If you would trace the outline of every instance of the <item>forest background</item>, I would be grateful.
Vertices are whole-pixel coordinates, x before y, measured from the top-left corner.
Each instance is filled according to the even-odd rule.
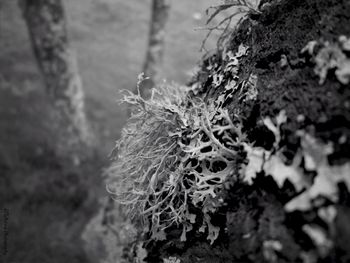
[[[54,127],[50,114],[50,104],[47,99],[44,83],[31,48],[28,32],[17,1],[3,0],[0,4],[0,178],[0,198],[1,208],[8,212],[7,225],[7,248],[3,258],[12,262],[88,262],[88,257],[84,251],[80,236],[85,225],[98,209],[98,200],[107,194],[101,176],[103,170],[109,162],[108,156],[125,122],[127,113],[125,108],[117,102],[121,98],[120,89],[134,89],[145,58],[149,28],[151,1],[123,0],[80,0],[64,1],[68,24],[68,31],[72,49],[76,52],[79,72],[82,79],[86,100],[86,113],[97,139],[97,148],[92,154],[72,160],[63,156],[57,156],[54,146],[58,132]],[[206,31],[195,29],[203,26],[207,18],[204,11],[215,1],[209,0],[192,1],[181,0],[172,2],[169,19],[166,25],[166,38],[164,58],[164,78],[186,84],[202,54],[199,50]],[[207,42],[208,49],[215,46],[215,33]]]

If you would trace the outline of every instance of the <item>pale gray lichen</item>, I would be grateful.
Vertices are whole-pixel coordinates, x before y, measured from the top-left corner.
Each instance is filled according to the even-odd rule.
[[[271,176],[276,182],[278,186],[282,188],[287,179],[295,188],[297,194],[285,204],[284,210],[289,213],[297,210],[305,212],[313,210],[317,212],[319,217],[328,225],[328,230],[318,225],[304,225],[302,229],[313,241],[321,255],[326,255],[332,247],[333,243],[331,242],[329,229],[334,228],[334,220],[337,213],[336,206],[339,196],[339,192],[338,183],[344,183],[350,190],[350,161],[340,165],[330,165],[328,161],[328,156],[333,153],[333,145],[330,143],[326,144],[321,142],[309,134],[303,131],[298,131],[297,134],[300,137],[301,145],[291,164],[285,164],[282,152],[282,148],[279,147],[279,142],[281,138],[280,131],[280,125],[286,121],[285,113],[280,113],[273,122],[270,118],[265,118],[263,122],[270,131],[274,133],[276,140],[272,149],[268,150],[245,143],[243,144],[247,154],[248,163],[242,170],[243,180],[251,184],[258,173],[263,173]],[[314,176],[310,176],[310,172],[314,173]]]
[[[314,71],[320,78],[319,83],[322,84],[326,81],[327,75],[330,70],[334,70],[334,73],[338,81],[345,85],[350,82],[350,59],[345,52],[348,52],[350,48],[350,40],[345,36],[339,36],[338,42],[332,43],[328,41],[311,41],[302,49],[301,53],[307,52],[314,57],[315,66]],[[318,45],[320,48],[316,54],[315,49]]]
[[[242,133],[240,123],[232,120],[227,111],[220,106],[216,101],[209,101],[205,103],[200,99],[192,98],[187,95],[187,88],[167,84],[154,89],[150,100],[144,100],[137,94],[128,93],[123,100],[135,107],[134,112],[116,145],[116,161],[110,168],[108,172],[108,190],[115,199],[127,207],[127,211],[131,217],[141,219],[152,234],[152,239],[165,239],[165,230],[172,226],[180,226],[183,230],[180,240],[186,240],[186,233],[192,229],[192,225],[196,222],[196,217],[189,209],[190,205],[201,209],[203,216],[201,231],[208,230],[208,238],[212,243],[218,236],[219,228],[212,225],[209,213],[214,213],[219,202],[216,197],[220,192],[227,177],[233,175],[234,167],[234,160],[237,153],[237,147],[245,137]]]

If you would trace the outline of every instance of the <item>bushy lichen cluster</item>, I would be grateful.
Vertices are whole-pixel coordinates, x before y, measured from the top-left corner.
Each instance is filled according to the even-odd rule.
[[[237,151],[237,147],[244,136],[241,131],[239,122],[234,123],[226,110],[214,101],[204,103],[201,99],[188,96],[188,89],[174,84],[164,84],[153,90],[151,98],[147,100],[142,99],[138,94],[128,93],[123,100],[134,107],[134,112],[116,145],[116,160],[108,172],[108,190],[116,200],[127,206],[128,213],[137,220],[141,219],[143,224],[152,234],[152,239],[165,239],[165,231],[168,227],[175,226],[182,227],[181,239],[186,240],[186,233],[192,229],[192,225],[196,222],[196,215],[191,211],[190,206],[202,212],[203,220],[197,223],[202,224],[200,231],[204,231],[208,226],[208,237],[213,243],[219,232],[210,222],[210,213],[214,212],[219,201],[216,197],[222,188],[227,177],[233,174],[233,161]]]

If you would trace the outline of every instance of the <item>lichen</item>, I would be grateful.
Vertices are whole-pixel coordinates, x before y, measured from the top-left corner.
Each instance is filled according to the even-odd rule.
[[[275,118],[274,122],[268,117],[264,119],[263,123],[275,136],[275,142],[271,150],[266,150],[263,148],[244,143],[244,147],[247,153],[248,164],[242,169],[243,180],[250,184],[254,184],[254,179],[258,174],[263,173],[272,177],[281,189],[287,180],[294,186],[296,193],[283,207],[288,214],[297,210],[301,212],[317,211],[319,217],[328,228],[324,228],[324,225],[310,224],[302,225],[302,230],[307,234],[314,243],[320,255],[326,256],[333,245],[330,239],[330,231],[334,226],[334,219],[337,213],[336,206],[339,199],[339,192],[338,183],[344,183],[349,190],[350,188],[350,161],[340,165],[330,165],[328,161],[328,156],[333,153],[333,147],[331,143],[323,143],[304,131],[300,130],[296,133],[301,142],[299,149],[293,159],[291,164],[286,165],[282,151],[283,147],[280,146],[281,136],[281,125],[287,121],[285,112],[281,111],[279,115]]]
[[[226,179],[234,173],[234,159],[237,153],[237,147],[244,138],[241,129],[241,125],[237,120],[233,121],[227,110],[223,109],[216,101],[205,102],[199,98],[188,97],[187,88],[176,85],[164,84],[153,90],[151,98],[147,100],[142,99],[138,94],[127,93],[123,100],[134,107],[134,113],[122,133],[121,139],[117,142],[114,156],[116,160],[108,171],[108,190],[115,199],[127,207],[127,213],[136,220],[140,220],[151,234],[151,238],[158,240],[166,239],[165,229],[173,226],[182,227],[181,240],[186,240],[186,233],[192,229],[192,225],[196,222],[196,216],[189,207],[199,208],[202,214],[201,231],[208,229],[208,238],[212,243],[218,237],[219,228],[211,224],[210,213],[214,213],[218,204],[217,195],[221,190]]]
[[[314,71],[319,77],[319,84],[323,84],[325,81],[330,70],[334,70],[334,74],[338,81],[345,85],[350,82],[350,58],[346,54],[349,50],[350,43],[350,39],[345,36],[340,36],[337,42],[321,41],[311,41],[302,49],[301,53],[307,52],[313,56],[315,65]],[[319,50],[315,53],[315,47],[319,46]]]

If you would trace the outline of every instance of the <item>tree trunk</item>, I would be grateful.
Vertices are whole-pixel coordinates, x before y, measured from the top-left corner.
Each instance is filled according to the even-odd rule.
[[[81,79],[79,75],[75,56],[70,46],[67,31],[65,13],[62,0],[20,0],[20,3],[30,36],[33,50],[46,85],[49,96],[58,112],[59,118],[68,123],[69,138],[65,138],[66,141],[82,143],[88,145],[91,143],[91,133],[87,121],[84,108],[84,94]]]
[[[169,0],[152,0],[152,11],[150,24],[149,39],[147,52],[145,62],[143,67],[143,71],[146,77],[149,77],[149,79],[144,81],[141,85],[140,91],[142,97],[146,98],[150,96],[150,91],[154,84],[160,80],[160,77],[162,68],[164,47],[165,33],[165,26],[169,16],[169,12],[170,6]]]

